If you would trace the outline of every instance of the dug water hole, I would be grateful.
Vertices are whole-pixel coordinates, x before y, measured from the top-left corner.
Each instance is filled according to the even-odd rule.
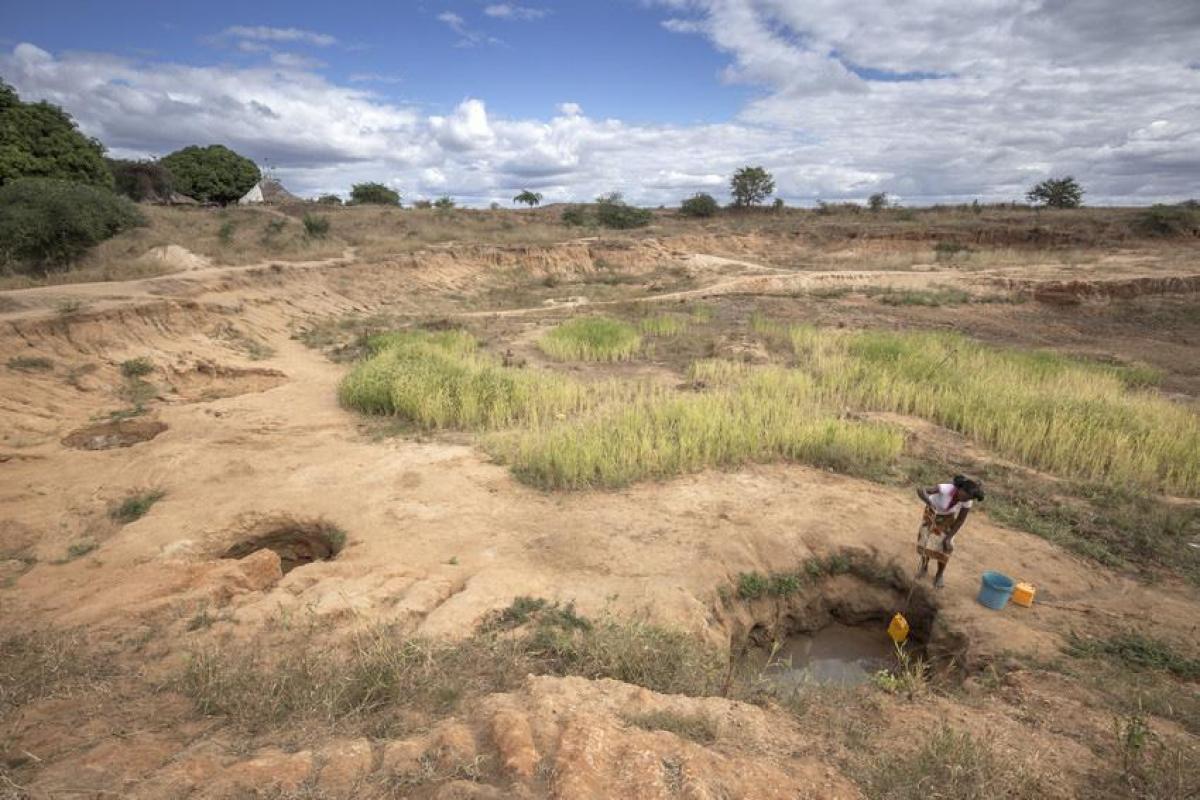
[[[812,633],[788,636],[777,647],[757,648],[748,654],[749,665],[774,687],[785,689],[811,683],[851,686],[868,682],[875,673],[895,667],[897,660],[893,644],[882,626],[853,626],[835,622]]]

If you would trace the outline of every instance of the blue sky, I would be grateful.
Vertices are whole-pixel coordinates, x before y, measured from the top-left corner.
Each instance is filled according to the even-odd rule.
[[[1200,3],[1159,0],[992,0],[988,4],[942,0],[673,0],[340,2],[82,2],[5,0],[0,8],[0,75],[26,97],[60,104],[118,157],[153,157],[188,144],[224,143],[272,168],[298,194],[346,193],[353,182],[381,179],[410,199],[450,194],[467,203],[505,202],[524,187],[539,190],[550,200],[581,200],[615,189],[642,204],[674,203],[698,190],[726,198],[727,177],[740,165],[762,164],[776,176],[779,194],[790,203],[859,199],[882,190],[907,203],[1019,200],[1028,186],[1047,176],[1074,174],[1087,189],[1086,202],[1139,204],[1194,196],[1200,173],[1200,70],[1196,68]]]

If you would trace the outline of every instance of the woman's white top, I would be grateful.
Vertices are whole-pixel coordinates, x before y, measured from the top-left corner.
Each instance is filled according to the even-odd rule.
[[[931,504],[935,512],[940,515],[956,515],[963,509],[970,509],[973,505],[973,500],[955,500],[956,488],[952,483],[944,483],[937,486],[937,493],[928,495]]]

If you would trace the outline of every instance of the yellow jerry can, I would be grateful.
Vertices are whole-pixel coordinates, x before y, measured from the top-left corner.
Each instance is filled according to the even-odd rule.
[[[1034,601],[1034,597],[1036,593],[1036,589],[1032,584],[1021,582],[1015,585],[1011,599],[1013,603],[1017,604],[1024,607],[1031,607]]]
[[[896,613],[892,619],[887,629],[888,634],[893,641],[897,644],[902,644],[907,640],[909,633],[909,625],[905,617],[900,613]]]

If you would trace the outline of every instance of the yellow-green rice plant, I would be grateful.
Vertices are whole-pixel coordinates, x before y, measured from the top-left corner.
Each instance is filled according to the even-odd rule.
[[[813,375],[825,402],[908,414],[928,419],[985,444],[1004,455],[1062,475],[1119,484],[1131,483],[1189,495],[1200,493],[1200,419],[1193,411],[1141,388],[1156,377],[1151,370],[1094,363],[1042,351],[1022,351],[987,346],[959,335],[939,333],[843,332],[793,328],[792,337],[799,367]]]
[[[639,328],[642,334],[663,337],[675,336],[685,331],[690,326],[687,318],[669,314],[662,314],[645,318],[639,321]]]
[[[548,356],[559,361],[623,361],[632,359],[641,347],[642,337],[632,325],[612,318],[598,316],[576,318],[560,324],[539,339],[538,346]]]
[[[550,489],[575,489],[624,486],[641,479],[668,477],[709,468],[786,459],[860,473],[883,467],[895,459],[903,447],[903,433],[889,426],[837,419],[814,405],[812,381],[800,373],[780,369],[751,377],[741,387],[709,393],[644,399],[592,416],[538,430],[525,431],[502,440],[493,440],[493,448],[511,463],[515,475],[528,483]]]
[[[616,388],[611,386],[591,387],[548,371],[507,368],[489,355],[476,352],[474,340],[459,331],[442,333],[402,332],[375,336],[369,344],[373,355],[356,366],[343,381],[338,392],[343,405],[368,413],[398,416],[424,428],[493,429],[519,424],[539,425],[591,406]]]

